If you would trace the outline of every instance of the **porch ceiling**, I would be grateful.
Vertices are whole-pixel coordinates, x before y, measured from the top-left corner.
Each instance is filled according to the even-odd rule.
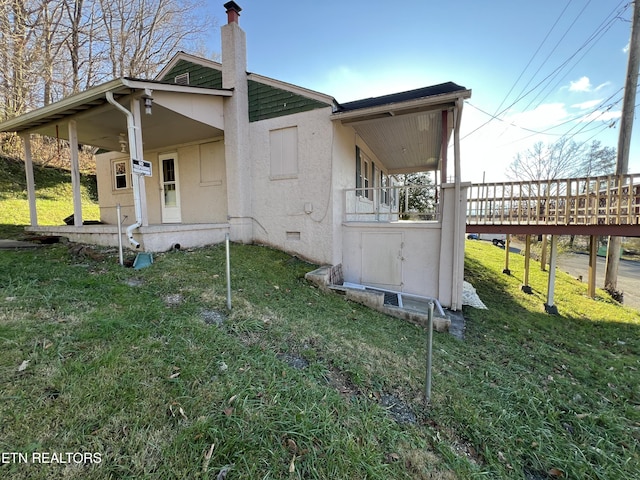
[[[457,100],[470,98],[471,91],[450,82],[448,83],[401,93],[357,101],[341,105],[339,110],[333,114],[333,120],[352,127],[391,173],[407,173],[437,170],[441,168],[443,145],[447,146],[454,127],[452,115]]]
[[[392,174],[399,173],[410,173],[418,171],[431,171],[440,169],[443,124],[441,111],[435,112],[423,112],[398,116],[390,115],[383,118],[359,121],[351,124],[358,134],[373,151]],[[446,134],[448,139],[452,129],[448,128]]]
[[[152,91],[154,102],[151,115],[146,115],[143,107],[141,116],[144,149],[156,149],[165,146],[179,144],[222,135],[222,103],[219,97],[231,95],[229,91],[208,90],[191,87],[169,85],[152,82],[123,79],[118,79],[73,96],[58,102],[7,121],[0,124],[0,131],[38,134],[68,140],[68,121],[76,120],[78,142],[112,151],[120,151],[120,134],[127,140],[127,117],[106,101],[106,92],[111,92],[118,101],[129,110],[131,98],[142,94],[147,89]],[[176,108],[172,102],[163,102],[163,96],[174,96],[181,95],[186,99],[197,97],[199,102],[211,107],[212,121],[191,118],[178,112],[188,113],[191,101],[186,101],[187,109]]]

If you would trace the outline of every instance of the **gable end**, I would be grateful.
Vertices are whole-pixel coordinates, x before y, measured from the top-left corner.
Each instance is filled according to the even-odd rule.
[[[189,83],[190,86],[206,87],[217,89],[222,89],[222,71],[201,65],[181,59],[159,80],[163,82],[176,83],[176,77],[182,76],[188,73]]]
[[[252,80],[248,80],[249,104],[249,121],[251,122],[273,118],[312,110],[319,108],[331,107],[330,105],[310,98]]]

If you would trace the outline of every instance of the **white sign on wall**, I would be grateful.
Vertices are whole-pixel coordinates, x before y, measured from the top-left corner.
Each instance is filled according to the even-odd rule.
[[[143,160],[132,159],[133,169],[132,169],[134,174],[140,174],[146,176],[152,176],[152,166],[151,162]]]

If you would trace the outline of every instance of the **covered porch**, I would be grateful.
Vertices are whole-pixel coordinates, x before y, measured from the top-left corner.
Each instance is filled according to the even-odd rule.
[[[470,91],[451,82],[412,91],[345,104],[332,118],[343,125],[352,127],[357,135],[378,158],[390,176],[388,184],[364,183],[343,191],[343,212],[342,235],[343,260],[342,267],[345,282],[436,299],[445,307],[455,311],[462,307],[466,185],[461,183],[460,160],[460,125],[463,103],[471,95]],[[405,174],[425,173],[429,181],[421,185],[407,184]],[[421,196],[420,208],[412,208],[409,200],[414,193]]]
[[[176,197],[170,190],[177,180],[163,182],[160,177],[167,176],[166,167],[157,160],[158,152],[174,152],[181,146],[197,144],[203,141],[216,141],[223,146],[224,132],[223,100],[233,94],[230,90],[202,88],[125,78],[119,78],[0,124],[0,131],[17,133],[23,141],[30,224],[27,230],[39,234],[64,236],[74,241],[115,246],[119,243],[118,231],[120,226],[129,248],[151,251],[166,250],[177,244],[186,247],[221,241],[229,227],[225,214],[212,219],[190,219],[186,214],[186,221],[167,221],[154,213],[165,200]],[[71,225],[50,226],[38,224],[31,140],[32,135],[41,135],[69,142],[69,160],[73,198],[73,213]],[[78,150],[80,145],[90,145],[103,155],[97,155],[97,165],[101,214],[100,222],[85,224],[82,211]],[[117,174],[110,172],[113,157],[119,157],[124,168]],[[224,171],[218,171],[218,184],[224,183]],[[122,207],[123,215],[116,217],[116,204]],[[198,208],[185,201],[181,208]],[[224,157],[224,147],[217,150]],[[100,178],[100,170],[108,172]]]

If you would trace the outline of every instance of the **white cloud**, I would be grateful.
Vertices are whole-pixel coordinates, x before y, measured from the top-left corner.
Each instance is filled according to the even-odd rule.
[[[580,103],[571,105],[571,108],[576,108],[581,110],[585,110],[593,108],[600,104],[603,101],[599,99],[595,100],[593,100]]]
[[[505,117],[505,122],[521,127],[526,128],[539,130],[551,126],[556,125],[566,120],[569,116],[564,103],[549,103],[540,105],[533,110],[513,114]]]
[[[615,111],[599,111],[593,112],[577,120],[577,121],[582,123],[587,122],[598,121],[607,122],[611,120],[617,119],[621,117],[621,113],[620,109]]]
[[[583,92],[587,92],[591,91],[592,87],[591,83],[588,77],[584,76],[579,79],[580,80],[570,82],[569,91]]]

